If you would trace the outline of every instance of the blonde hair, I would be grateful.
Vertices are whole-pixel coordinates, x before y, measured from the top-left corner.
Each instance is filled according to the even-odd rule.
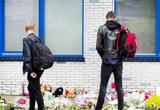
[[[35,24],[32,22],[28,22],[25,27],[26,32],[29,30],[34,30],[35,32]]]

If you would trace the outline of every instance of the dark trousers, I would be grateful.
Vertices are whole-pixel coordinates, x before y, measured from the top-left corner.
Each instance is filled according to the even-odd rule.
[[[33,72],[37,74],[37,77],[33,79],[30,75],[30,72],[28,75],[28,79],[29,83],[28,88],[30,96],[30,105],[29,110],[35,110],[35,101],[37,101],[38,106],[38,110],[44,110],[44,105],[43,98],[41,92],[40,82],[40,78],[43,72],[44,71],[36,70],[38,69],[33,69]]]
[[[118,110],[123,110],[123,96],[122,81],[122,72],[123,66],[122,62],[114,65],[110,65],[102,63],[101,70],[101,81],[100,85],[99,94],[96,107],[95,110],[102,110],[103,105],[104,103],[106,92],[106,90],[108,83],[110,77],[112,72],[113,72],[116,86],[116,90],[118,95]]]

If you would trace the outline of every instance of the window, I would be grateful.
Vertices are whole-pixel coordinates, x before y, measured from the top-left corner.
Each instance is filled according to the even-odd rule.
[[[1,0],[0,3],[0,59],[8,59],[6,60],[13,59],[13,60],[16,58],[20,59],[22,54],[21,49],[22,51],[22,39],[28,35],[24,32],[24,28],[25,24],[29,21],[33,21],[36,25],[37,28],[36,33],[37,34],[43,39],[48,47],[52,50],[54,55],[56,59],[65,58],[72,58],[76,60],[75,58],[82,60],[84,59],[83,56],[83,9],[84,1],[82,0],[47,0]]]
[[[36,25],[38,28],[38,0],[4,0],[6,1],[1,0],[0,5],[1,9],[0,22],[1,22],[0,24],[1,30],[0,28],[1,33],[0,38],[1,43],[0,47],[1,49],[0,53],[1,57],[5,57],[9,56],[10,57],[15,56],[19,56],[21,55],[22,47],[22,39],[27,35],[24,28],[26,23],[29,21],[33,21]],[[38,32],[38,29],[37,30]]]
[[[45,39],[46,43],[52,50],[56,55],[81,55],[82,53],[82,1],[80,0],[46,0],[45,3]]]
[[[22,49],[22,40],[26,35],[24,31],[24,27],[27,22],[29,21],[33,21],[36,25],[38,28],[38,0],[5,0],[5,27],[4,25],[5,29],[4,34],[5,35],[4,44],[4,50],[7,51],[21,51]]]
[[[136,34],[138,42],[138,49],[136,57],[151,57],[155,58],[160,57],[160,45],[159,37],[160,39],[159,28],[160,25],[158,19],[160,16],[158,6],[159,8],[160,2],[157,1],[159,0],[116,0],[115,3],[115,8],[117,20],[122,24],[124,25],[130,30]]]

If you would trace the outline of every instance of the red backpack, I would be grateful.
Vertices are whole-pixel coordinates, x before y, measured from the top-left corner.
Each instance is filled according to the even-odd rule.
[[[116,48],[120,50],[122,56],[127,57],[125,58],[130,58],[134,57],[135,54],[137,49],[137,41],[136,37],[134,33],[132,33],[122,25],[120,30],[119,31],[118,37],[116,45]]]

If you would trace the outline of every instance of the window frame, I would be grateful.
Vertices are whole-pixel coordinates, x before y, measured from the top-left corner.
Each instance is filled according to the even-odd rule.
[[[156,0],[156,10],[155,8],[156,13],[155,22],[156,23],[155,26],[156,24],[155,31],[155,36],[156,34],[155,39],[156,40],[155,43],[156,43],[155,46],[155,54],[148,54],[150,53],[146,54],[136,54],[134,59],[133,57],[133,61],[135,58],[137,61],[137,58],[145,58],[145,60],[149,59],[151,62],[153,57],[153,59],[158,58],[157,61],[160,61],[158,60],[160,57],[160,20],[159,22],[160,18],[160,9],[159,11],[160,7],[159,9],[160,3],[160,1],[158,0]],[[116,2],[117,4],[116,0],[114,0],[114,12],[116,15],[116,5],[117,7]]]
[[[0,0],[0,60],[4,60],[11,61],[9,60],[17,61],[22,60],[22,51],[5,51],[4,47],[5,45],[5,32],[4,34],[5,30],[5,0]],[[80,55],[72,54],[67,54],[63,55],[59,54],[54,54],[54,51],[53,54],[56,61],[84,61],[84,0],[82,0],[82,37],[81,35],[82,39],[82,50]],[[38,30],[39,28],[38,35],[39,37],[44,40],[45,43],[45,0],[39,0],[39,6],[38,10],[39,10],[38,14],[39,19],[38,21],[39,25]]]

